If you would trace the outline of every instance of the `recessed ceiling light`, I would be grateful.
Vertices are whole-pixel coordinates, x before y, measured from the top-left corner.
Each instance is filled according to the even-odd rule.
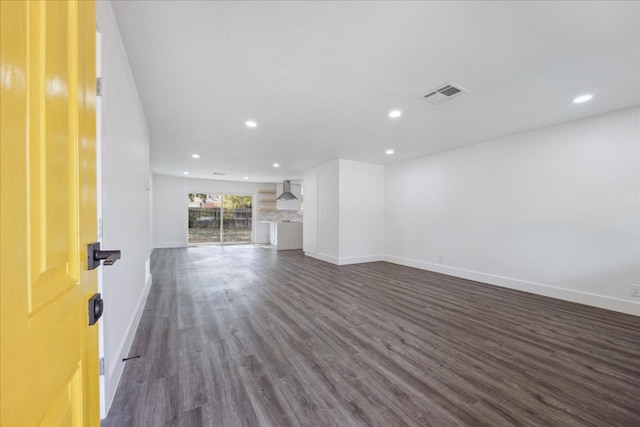
[[[387,149],[385,152],[385,154],[389,155],[394,154],[394,150],[392,149]]]
[[[182,173],[185,175],[189,175],[189,172],[186,171]]]
[[[593,97],[594,96],[590,94],[587,94],[579,96],[575,98],[574,98],[572,102],[575,103],[583,103],[588,101],[592,99]]]
[[[257,123],[254,121],[246,121],[245,124],[248,127],[254,128],[257,127]]]
[[[390,111],[388,115],[392,118],[397,118],[401,116],[402,114],[403,113],[399,110],[392,110],[394,111]]]
[[[244,180],[248,180],[249,178],[250,177],[246,176],[245,175]]]
[[[192,158],[198,159],[199,157],[200,159],[200,155],[195,153],[193,155],[192,153]]]
[[[279,163],[275,163],[274,162],[273,167],[277,168],[280,167]]]

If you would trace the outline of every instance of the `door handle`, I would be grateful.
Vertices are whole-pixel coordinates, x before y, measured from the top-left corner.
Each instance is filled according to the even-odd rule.
[[[94,269],[100,265],[101,261],[104,261],[103,265],[113,265],[117,260],[121,258],[121,250],[101,250],[100,246],[100,242],[96,242],[88,244],[87,249],[88,269],[90,270]]]

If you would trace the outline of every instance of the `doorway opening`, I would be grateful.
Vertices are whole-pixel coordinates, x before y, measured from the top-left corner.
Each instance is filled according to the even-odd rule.
[[[222,194],[188,193],[188,239],[189,245],[201,245],[248,244],[252,244],[252,218],[253,204],[252,196],[248,196],[232,194]]]

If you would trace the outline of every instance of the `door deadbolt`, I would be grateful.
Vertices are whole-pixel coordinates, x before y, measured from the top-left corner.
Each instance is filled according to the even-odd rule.
[[[98,320],[102,316],[104,308],[104,302],[102,298],[100,293],[95,293],[88,301],[88,309],[89,325],[94,325]]]

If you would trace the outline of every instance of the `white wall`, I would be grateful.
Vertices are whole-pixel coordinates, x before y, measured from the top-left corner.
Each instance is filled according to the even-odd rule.
[[[335,264],[339,264],[339,232],[340,228],[339,219],[339,161],[337,160],[304,171],[304,212],[303,235],[303,250],[305,254]]]
[[[303,249],[306,255],[339,265],[381,260],[383,256],[384,192],[384,166],[340,159],[307,170],[304,174],[305,207],[303,241]]]
[[[339,161],[336,160],[317,167],[317,236],[318,257],[337,264],[339,260],[339,235],[340,231],[339,220]]]
[[[388,165],[386,171],[385,198],[386,202],[385,257],[388,261],[620,311],[640,315],[639,299],[630,296],[629,285],[640,282],[640,135],[639,108],[633,108],[617,112],[512,136],[440,154]]]
[[[304,184],[304,202],[303,241],[303,250],[305,253],[314,254],[318,252],[318,177],[317,168],[312,168],[304,172],[303,180]]]
[[[341,159],[339,163],[339,219],[340,223],[339,248],[340,264],[348,264],[381,260],[383,256],[384,220],[384,166]]]
[[[110,408],[123,368],[122,358],[127,356],[132,342],[151,282],[148,265],[151,250],[150,227],[150,192],[145,188],[150,179],[149,156],[149,133],[144,114],[110,2],[96,2],[97,25],[102,37],[102,51],[101,64],[103,80],[101,146],[101,201],[103,232],[101,241],[103,249],[120,249],[123,257],[112,266],[100,267],[102,278],[101,286],[105,305],[105,312],[101,322],[106,373],[104,377],[106,409]]]
[[[153,242],[155,248],[188,247],[188,193],[232,194],[252,196],[254,201],[253,205],[254,231],[256,228],[258,189],[272,189],[274,184],[267,184],[225,181],[192,178],[176,177],[164,175],[154,174],[153,179],[154,188],[153,193]]]

